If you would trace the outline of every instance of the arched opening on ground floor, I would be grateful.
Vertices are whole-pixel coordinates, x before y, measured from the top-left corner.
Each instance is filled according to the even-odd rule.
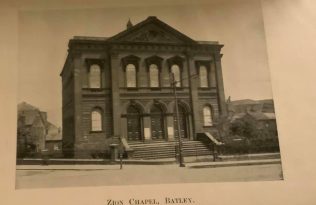
[[[134,105],[130,105],[127,110],[127,137],[129,141],[137,141],[142,140],[142,124],[141,113],[139,109],[135,106]]]
[[[150,111],[151,121],[151,136],[152,140],[160,140],[165,139],[165,123],[163,111],[161,107],[157,105],[153,105]]]
[[[187,139],[189,138],[189,121],[186,109],[180,104],[178,106],[179,118],[178,120],[176,114],[174,114],[174,127],[175,133],[174,131],[175,137],[176,138],[178,138],[179,134],[178,129],[178,122],[179,120],[180,130],[180,134],[182,138]]]

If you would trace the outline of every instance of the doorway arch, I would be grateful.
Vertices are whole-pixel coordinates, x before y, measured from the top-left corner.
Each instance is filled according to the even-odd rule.
[[[179,119],[177,119],[176,113],[176,109],[174,112],[174,122],[175,138],[178,138],[179,135],[178,130],[178,122],[179,120],[180,128],[180,134],[182,138],[187,139],[189,138],[189,122],[187,112],[184,106],[180,104],[178,104]]]
[[[150,113],[151,119],[151,136],[152,140],[160,140],[165,139],[165,124],[163,111],[161,107],[159,105],[155,104],[151,107]]]
[[[142,134],[142,122],[140,109],[138,108],[134,105],[130,105],[127,109],[127,139],[130,141],[139,141],[143,139]]]

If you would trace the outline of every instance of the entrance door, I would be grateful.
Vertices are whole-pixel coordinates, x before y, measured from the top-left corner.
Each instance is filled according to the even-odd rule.
[[[164,125],[164,118],[163,113],[160,107],[156,106],[153,106],[151,110],[151,135],[153,140],[160,140],[165,138]]]
[[[134,106],[130,106],[127,111],[127,136],[129,141],[137,141],[142,140],[141,125],[141,119],[139,110],[135,107]]]
[[[180,133],[182,138],[188,138],[188,134],[187,117],[185,110],[182,106],[179,105],[178,107],[179,113],[179,119],[180,129]],[[179,135],[178,134],[178,127],[177,122],[176,115],[174,115],[175,118],[174,123],[175,133],[175,137],[176,139]]]

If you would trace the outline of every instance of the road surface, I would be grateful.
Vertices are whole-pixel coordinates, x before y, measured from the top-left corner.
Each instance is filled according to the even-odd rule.
[[[106,165],[105,170],[16,170],[16,189],[54,187],[97,186],[120,185],[158,184],[183,183],[220,182],[247,181],[259,181],[282,180],[282,171],[281,164],[272,164],[260,165],[242,166],[207,168],[190,168],[188,167],[180,168],[175,164],[170,165],[125,165],[121,171],[118,165]]]

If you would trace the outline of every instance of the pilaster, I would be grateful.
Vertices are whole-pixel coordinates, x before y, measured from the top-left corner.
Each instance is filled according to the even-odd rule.
[[[194,59],[193,55],[188,53],[187,55],[186,53],[187,64],[189,76],[190,93],[192,109],[193,127],[193,133],[196,133],[194,134],[201,132],[202,130],[199,113],[198,94],[198,89],[199,81],[198,77],[196,77],[197,72],[196,71]],[[192,137],[195,138],[195,136]]]
[[[82,82],[81,75],[83,71],[84,67],[84,63],[82,59],[81,58],[81,53],[77,53],[73,55],[74,61],[73,76],[74,74],[74,136],[74,146],[75,156],[79,157],[80,153],[78,149],[78,142],[79,144],[81,137],[82,139],[82,118],[81,105],[82,99],[81,101],[82,95]]]
[[[168,140],[170,141],[174,140],[174,119],[173,115],[168,115],[166,116],[167,130]]]
[[[217,86],[216,77],[216,71],[215,62],[213,59],[210,64],[210,70],[209,75],[210,83],[210,87],[217,87],[216,84]]]
[[[151,140],[151,120],[150,116],[143,116],[143,120],[144,138],[145,142],[147,140]]]
[[[113,127],[113,134],[114,136],[121,135],[121,112],[120,99],[119,80],[119,74],[120,64],[119,60],[118,55],[117,53],[111,53],[110,55],[111,69],[111,77],[112,83],[111,87],[112,95],[112,107]]]
[[[221,116],[225,116],[227,115],[226,98],[225,100],[224,87],[223,78],[221,60],[222,56],[220,53],[216,53],[214,56],[216,71],[217,92],[218,96],[219,108],[220,114]]]

